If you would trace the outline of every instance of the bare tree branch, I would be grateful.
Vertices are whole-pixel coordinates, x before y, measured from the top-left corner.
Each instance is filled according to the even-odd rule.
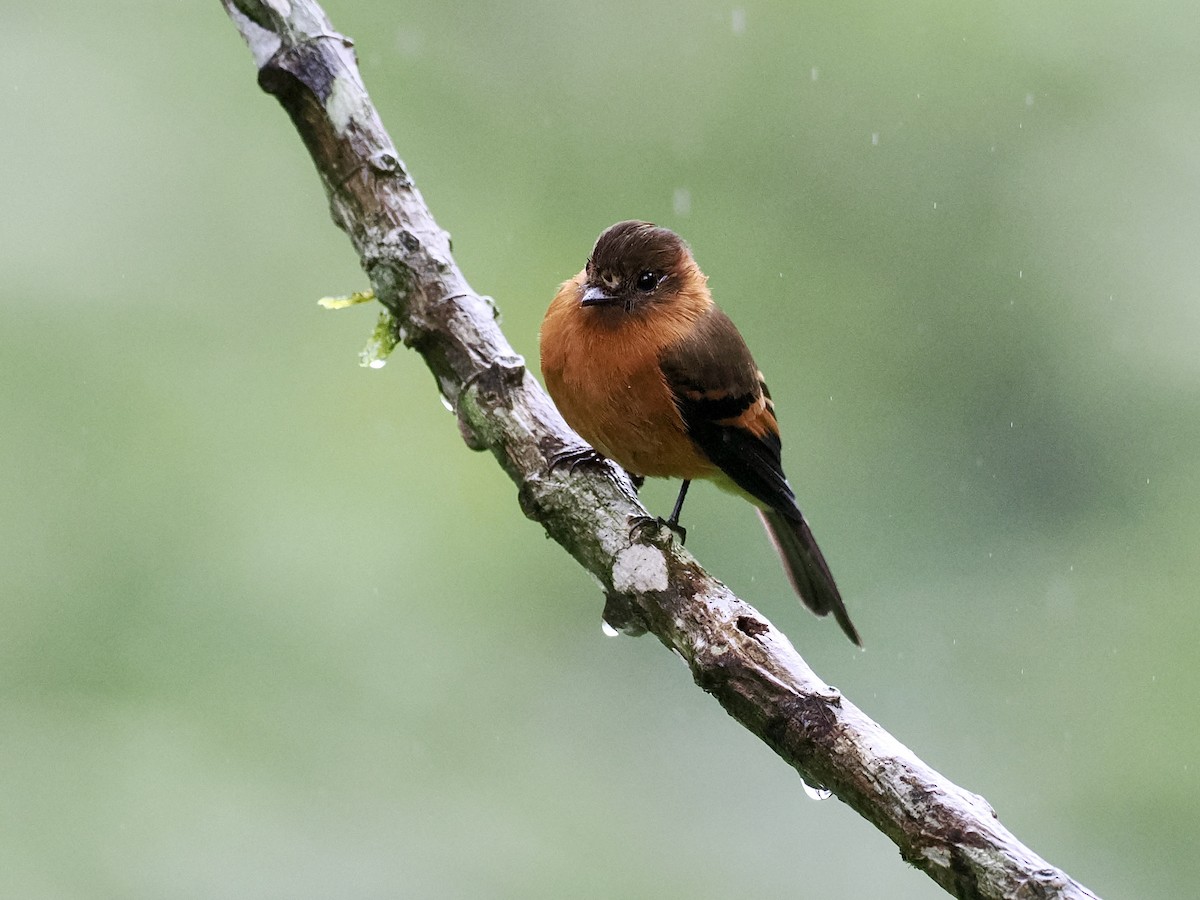
[[[666,533],[631,542],[628,519],[645,513],[622,472],[550,472],[547,459],[561,448],[579,443],[497,327],[493,302],[473,291],[452,259],[448,234],[439,228],[407,173],[362,84],[351,42],[335,31],[320,7],[310,0],[222,0],[252,52],[260,86],[283,104],[312,156],[328,196],[335,221],[350,236],[378,298],[396,319],[403,342],[422,355],[458,416],[464,438],[471,449],[491,451],[519,488],[519,505],[600,582],[606,595],[605,620],[631,635],[649,631],[687,662],[697,683],[811,784],[829,789],[895,842],[904,858],[959,898],[1096,898],[1094,894],[1020,843],[1000,822],[986,801],[946,780],[813,673],[787,640],[767,619],[712,578]]]

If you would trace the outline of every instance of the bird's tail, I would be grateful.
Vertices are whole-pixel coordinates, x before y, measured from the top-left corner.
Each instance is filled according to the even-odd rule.
[[[773,510],[759,509],[759,514],[781,558],[791,584],[806,606],[820,617],[831,613],[846,635],[858,646],[862,646],[860,637],[849,617],[836,584],[811,531],[802,517],[793,519]]]

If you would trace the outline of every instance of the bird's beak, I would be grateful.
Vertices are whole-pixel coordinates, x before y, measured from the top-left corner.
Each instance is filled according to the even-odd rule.
[[[584,291],[579,304],[584,307],[591,306],[604,305],[618,302],[618,298],[606,292],[603,288],[593,285],[589,285]]]

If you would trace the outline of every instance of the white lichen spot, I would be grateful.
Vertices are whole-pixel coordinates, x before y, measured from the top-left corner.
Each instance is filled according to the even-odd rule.
[[[653,546],[634,544],[623,549],[618,553],[612,572],[613,588],[619,592],[636,593],[667,590],[668,582],[666,561],[662,552]]]
[[[345,132],[348,125],[360,114],[364,107],[364,95],[361,89],[346,77],[338,77],[334,81],[325,105],[327,113],[336,131],[340,134]]]

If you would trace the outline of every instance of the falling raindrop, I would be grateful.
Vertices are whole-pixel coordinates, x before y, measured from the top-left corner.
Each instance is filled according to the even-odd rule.
[[[877,146],[879,143],[879,133],[874,131],[871,135],[871,142],[873,146]]]
[[[675,214],[679,216],[686,216],[690,214],[692,206],[692,200],[690,190],[683,187],[675,189],[673,196],[673,209]]]
[[[746,12],[744,8],[736,8],[731,11],[731,25],[733,33],[737,35],[744,34],[746,27]]]

